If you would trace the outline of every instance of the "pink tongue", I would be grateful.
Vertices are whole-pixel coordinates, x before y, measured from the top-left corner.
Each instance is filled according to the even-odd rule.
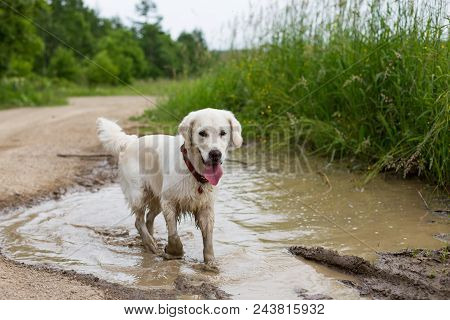
[[[219,181],[222,176],[223,172],[220,164],[212,166],[206,166],[206,168],[203,173],[204,177],[214,186],[218,184]]]

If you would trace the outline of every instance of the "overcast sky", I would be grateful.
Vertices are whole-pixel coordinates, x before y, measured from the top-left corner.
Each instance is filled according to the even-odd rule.
[[[163,17],[162,24],[164,30],[170,32],[174,39],[184,30],[191,31],[196,28],[201,29],[204,33],[205,37],[210,48],[215,49],[225,49],[229,48],[231,33],[230,23],[237,17],[247,16],[250,13],[250,0],[156,0],[157,9],[159,14]],[[135,12],[135,4],[139,1],[135,0],[84,0],[85,4],[90,7],[97,10],[102,17],[112,17],[116,16],[120,17],[122,21],[128,25],[134,20],[139,19]],[[264,6],[281,0],[251,0],[252,6]]]

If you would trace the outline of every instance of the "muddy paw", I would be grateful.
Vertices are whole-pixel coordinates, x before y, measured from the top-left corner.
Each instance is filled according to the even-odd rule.
[[[215,273],[219,273],[220,270],[215,262],[208,262],[203,265],[203,270],[206,271]]]
[[[176,260],[181,259],[184,257],[181,255],[175,255],[169,254],[166,252],[162,252],[160,255],[163,259],[168,260]]]
[[[148,245],[144,243],[144,247],[147,252],[155,254],[160,254],[161,250],[159,250],[156,246],[150,245]]]
[[[179,237],[170,237],[168,243],[165,248],[165,252],[170,255],[174,256],[179,257],[183,256],[183,246],[181,242]]]

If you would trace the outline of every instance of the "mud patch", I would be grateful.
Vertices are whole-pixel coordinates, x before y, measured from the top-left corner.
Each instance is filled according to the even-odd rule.
[[[53,265],[37,263],[25,263],[14,260],[4,255],[0,246],[0,262],[14,267],[22,272],[38,272],[39,276],[45,275],[64,278],[88,286],[102,293],[96,298],[105,299],[138,300],[173,299],[227,299],[229,295],[212,284],[184,275],[177,278],[172,286],[167,288],[137,287],[111,282],[92,274],[83,273],[73,270],[61,269]],[[97,162],[93,165],[91,160],[88,166],[84,163],[80,164],[78,172],[69,185],[65,182],[60,184],[56,182],[50,189],[41,189],[38,193],[28,194],[16,194],[12,197],[0,200],[0,213],[5,216],[11,212],[25,210],[48,200],[58,200],[68,194],[75,194],[79,192],[96,192],[106,185],[113,183],[117,176],[117,164],[114,159],[109,158]],[[129,229],[121,227],[100,227],[72,223],[71,226],[75,228],[88,229],[100,237],[106,245],[133,248],[139,248],[143,246],[139,236],[130,234]],[[61,295],[64,299],[92,299],[96,296],[78,295],[75,291],[67,296]],[[58,296],[36,293],[35,299],[54,299]],[[63,284],[60,283],[60,290],[64,290]],[[30,298],[27,294],[20,298]],[[0,295],[3,299],[8,297]]]
[[[204,271],[201,234],[189,217],[180,221],[179,232],[185,251],[184,260],[166,261],[147,253],[142,246],[121,190],[117,184],[99,188],[112,180],[115,174],[107,160],[101,165],[80,175],[76,186],[83,191],[55,195],[56,201],[48,201],[29,209],[20,209],[0,217],[0,242],[5,254],[12,259],[32,264],[48,264],[85,274],[91,274],[109,282],[115,282],[127,287],[142,289],[178,290],[179,298],[196,299],[200,293],[209,298],[222,298],[222,294],[215,291],[215,287],[231,294],[236,299],[328,299],[361,299],[358,278],[311,262],[301,263],[284,249],[297,243],[329,247],[344,253],[360,256],[370,261],[373,253],[333,224],[351,229],[354,235],[380,251],[397,251],[407,247],[440,248],[443,242],[432,238],[433,234],[448,233],[449,220],[425,212],[414,185],[396,181],[377,181],[374,187],[368,187],[364,192],[356,190],[347,173],[337,170],[326,173],[333,188],[330,192],[316,173],[291,176],[265,173],[236,162],[226,162],[226,171],[230,173],[224,177],[216,204],[215,250],[219,274]],[[163,246],[167,238],[164,218],[160,214],[155,221],[155,235],[159,244]],[[286,194],[271,186],[275,181],[291,192]],[[304,206],[304,202],[315,203],[316,211]],[[333,218],[333,223],[323,217],[325,212]],[[402,197],[394,196],[402,192]]]
[[[230,299],[231,295],[211,284],[212,283],[203,282],[200,284],[196,284],[194,279],[191,279],[185,276],[179,276],[174,282],[175,288],[181,292],[191,295],[200,297],[211,300],[218,299]]]
[[[92,231],[97,234],[101,236],[104,243],[108,245],[117,246],[123,246],[131,248],[132,247],[143,247],[142,241],[139,236],[135,235],[130,235],[129,229],[122,227],[97,227],[85,225],[71,224],[73,227],[80,228],[84,228]]]
[[[117,160],[108,158],[101,161],[97,161],[93,164],[80,163],[78,167],[77,172],[70,182],[64,181],[55,181],[54,184],[47,188],[43,188],[38,191],[29,194],[25,193],[18,193],[4,198],[0,198],[0,214],[6,214],[24,207],[29,208],[42,202],[48,200],[58,200],[65,194],[87,190],[93,192],[97,191],[103,186],[113,183],[117,178]]]
[[[333,298],[327,295],[321,294],[312,294],[306,289],[301,288],[295,291],[297,292],[299,298],[303,300],[332,300]]]
[[[446,243],[450,243],[450,233],[441,233],[433,235],[434,238],[438,240],[442,241]]]
[[[215,250],[219,274],[204,270],[201,233],[188,216],[180,221],[179,230],[186,256],[181,260],[166,261],[145,251],[138,236],[133,217],[130,215],[119,185],[112,185],[95,192],[84,192],[67,195],[56,201],[49,201],[27,210],[20,210],[0,218],[0,245],[9,258],[31,264],[47,264],[84,274],[91,274],[109,282],[116,282],[125,286],[144,290],[149,289],[178,290],[177,298],[195,299],[200,296],[212,299],[227,297],[224,292],[232,294],[234,298],[264,298],[295,299],[300,296],[295,290],[302,287],[309,291],[302,296],[319,294],[339,298],[358,299],[358,291],[336,282],[334,275],[327,272],[319,273],[306,264],[301,264],[284,249],[286,233],[271,229],[266,233],[280,238],[281,243],[261,240],[263,234],[250,232],[232,221],[238,219],[235,208],[245,208],[235,197],[234,193],[223,196],[217,203],[218,208]],[[160,214],[155,221],[155,234],[158,244],[164,246],[167,236],[164,218]],[[256,217],[273,222],[274,215],[270,215],[268,220],[253,206],[248,205],[256,214],[241,213],[241,219]],[[292,274],[301,275],[294,280]]]
[[[42,276],[42,274],[52,275],[65,278],[68,280],[77,282],[98,290],[102,293],[101,299],[116,300],[116,299],[125,300],[170,300],[183,298],[192,299],[227,299],[229,295],[212,284],[195,280],[185,276],[180,276],[176,279],[174,287],[166,289],[156,288],[142,289],[109,282],[93,275],[79,273],[73,270],[64,270],[51,266],[43,264],[31,265],[14,261],[3,256],[0,251],[0,261],[16,266],[21,270],[39,271]],[[38,295],[35,299],[56,299],[52,296]],[[78,295],[74,299],[81,299]]]
[[[313,172],[290,175],[262,172],[256,167],[233,161],[227,163],[227,173],[222,182],[216,205],[215,251],[220,273],[213,274],[201,268],[203,259],[201,234],[189,218],[180,222],[179,229],[186,253],[183,260],[165,261],[148,253],[143,249],[119,186],[115,184],[99,188],[115,179],[115,164],[105,159],[92,168],[92,161],[80,161],[86,165],[73,182],[75,187],[64,186],[60,191],[51,192],[49,198],[58,201],[47,201],[29,209],[22,208],[0,217],[0,244],[8,258],[32,264],[48,264],[101,278],[108,283],[117,282],[120,288],[135,288],[141,290],[160,290],[177,298],[195,299],[199,297],[224,298],[219,288],[239,299],[328,299],[360,299],[358,278],[311,262],[301,263],[284,249],[294,244],[319,245],[372,260],[373,250],[369,250],[335,225],[351,229],[353,234],[379,251],[395,251],[408,247],[439,248],[443,243],[432,235],[448,233],[449,219],[433,214],[427,214],[417,193],[417,183],[376,180],[363,191],[355,189],[353,181],[356,177],[339,170],[326,171],[333,190],[329,189],[320,176]],[[156,220],[155,230],[158,243],[163,246],[167,238],[165,223],[161,214]],[[271,187],[276,183],[290,192],[283,193],[278,187]],[[304,203],[314,203],[315,210],[311,210]],[[333,218],[324,219],[325,213]]]
[[[450,281],[449,246],[436,250],[408,249],[392,253],[379,253],[376,261],[371,263],[359,257],[348,255],[340,255],[337,251],[326,249],[322,247],[312,247],[294,246],[289,248],[290,253],[305,259],[314,261],[353,275],[357,278],[359,283],[349,280],[341,280],[342,284],[358,289],[362,295],[378,299],[450,299]]]

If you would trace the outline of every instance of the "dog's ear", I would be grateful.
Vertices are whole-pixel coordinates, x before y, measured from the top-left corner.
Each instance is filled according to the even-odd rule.
[[[235,117],[233,113],[227,111],[227,117],[230,125],[231,137],[230,141],[231,147],[232,148],[240,148],[243,142],[241,125]]]
[[[192,142],[193,127],[195,121],[193,112],[191,112],[186,116],[184,118],[178,127],[178,131],[180,135],[184,138],[185,142],[185,147],[190,147]]]

